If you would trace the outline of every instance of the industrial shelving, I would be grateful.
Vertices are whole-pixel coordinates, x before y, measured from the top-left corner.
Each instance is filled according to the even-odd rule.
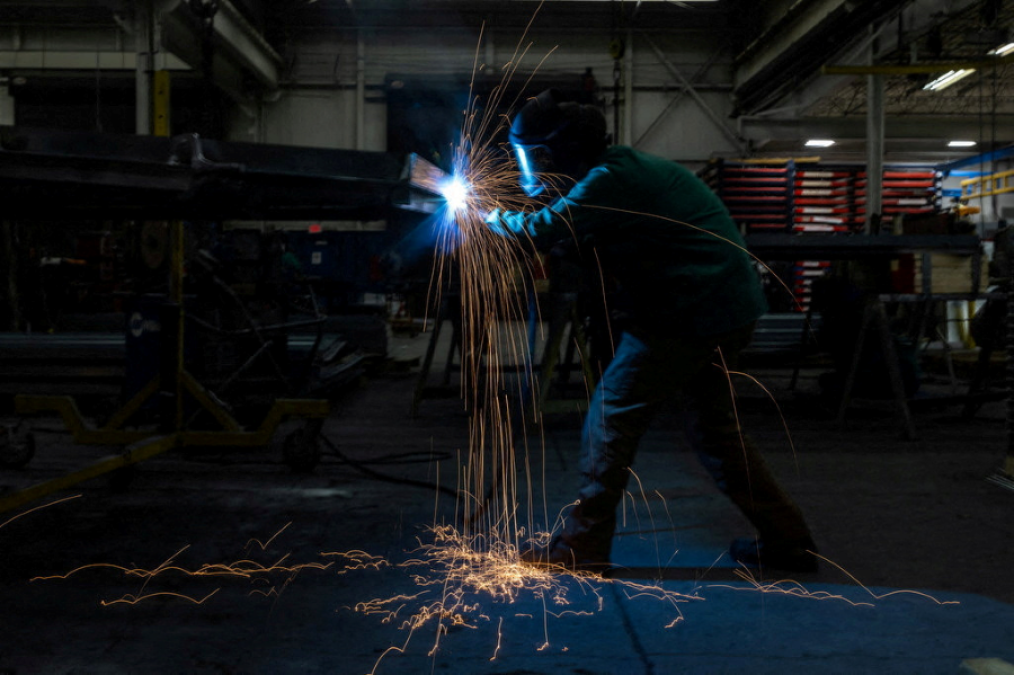
[[[792,160],[754,161],[715,160],[702,173],[702,177],[723,201],[743,234],[785,233],[806,234],[852,234],[861,232],[867,219],[867,196],[868,178],[865,165]],[[885,222],[899,217],[932,215],[940,212],[941,192],[941,174],[933,167],[899,165],[884,167],[881,195],[881,215]],[[823,260],[798,260],[781,270],[788,278],[794,299],[789,311],[805,312],[809,309],[813,284],[831,264]]]

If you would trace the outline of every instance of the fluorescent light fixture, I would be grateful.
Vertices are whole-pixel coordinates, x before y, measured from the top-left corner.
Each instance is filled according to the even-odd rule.
[[[810,139],[805,142],[805,147],[830,147],[835,145],[835,141],[828,139]]]
[[[932,81],[923,87],[924,90],[938,91],[942,90],[960,80],[975,72],[975,69],[962,69],[958,70],[952,70]]]
[[[962,140],[952,140],[948,142],[948,147],[961,148],[973,147],[977,145],[976,141]]]
[[[1004,56],[1014,51],[1014,41],[1001,46],[989,52],[990,55],[1000,56]]]

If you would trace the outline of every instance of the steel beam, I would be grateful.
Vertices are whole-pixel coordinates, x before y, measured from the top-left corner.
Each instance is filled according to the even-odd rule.
[[[842,84],[837,78],[819,78],[821,65],[833,60],[845,67],[859,66],[855,75],[869,74],[870,27],[875,28],[874,34],[887,35],[899,27],[899,16],[906,36],[916,36],[974,4],[977,0],[915,0],[907,3],[891,0],[857,2],[846,0],[798,0],[779,22],[775,22],[737,58],[737,98],[744,112],[751,114],[776,106],[784,107],[790,102],[798,114]],[[879,58],[896,46],[893,40],[884,39],[874,58]]]
[[[214,18],[213,24],[215,45],[215,58],[213,78],[216,85],[237,101],[245,101],[249,99],[246,82],[255,82],[265,91],[277,90],[282,59],[267,42],[228,0],[220,0],[220,7]],[[166,47],[174,54],[195,69],[200,69],[202,60],[203,25],[186,4],[181,4],[163,15],[163,37]]]
[[[833,65],[826,65],[821,68],[821,73],[827,75],[898,75],[943,73],[953,70],[970,69],[983,70],[1005,65],[1014,62],[1014,53],[999,57],[972,61],[954,62],[930,62],[914,64]]]
[[[882,216],[882,189],[885,139],[884,84],[883,75],[868,75],[867,80],[867,120],[866,137],[867,159],[867,187],[866,216],[864,228],[866,234],[879,234],[873,229],[874,219]]]
[[[976,165],[991,164],[996,161],[1009,160],[1014,156],[1014,146],[1010,146],[1001,149],[950,162],[942,165],[939,168],[946,174],[953,171]]]
[[[137,56],[136,52],[110,51],[48,51],[4,50],[0,53],[0,70],[35,70],[132,71],[137,68]],[[172,70],[190,70],[189,66],[181,60],[171,55],[166,55],[165,68]]]
[[[840,142],[850,139],[861,140],[866,137],[865,116],[856,115],[849,117],[803,117],[791,119],[760,116],[739,117],[742,136],[754,140],[798,140],[805,135],[829,135]],[[914,115],[910,116],[890,116],[885,119],[886,142],[920,139],[934,139],[942,143],[950,138],[978,138],[982,126],[977,118],[965,116],[947,116]],[[1010,122],[1005,118],[1004,124],[1009,126]]]
[[[220,10],[215,18],[214,27],[216,36],[222,40],[231,57],[244,67],[247,72],[268,89],[276,89],[279,81],[279,69],[282,63],[282,59],[255,28],[251,26],[237,9],[227,0],[220,0]]]
[[[670,113],[689,91],[688,87],[681,86],[652,123],[649,126],[638,138],[632,145],[636,148],[641,146],[642,142],[662,123],[666,116]],[[689,85],[700,89],[699,81],[704,75],[717,61],[722,52],[718,49],[698,70],[692,77]]]
[[[652,39],[646,34],[641,34],[644,40],[654,52],[659,61],[665,66],[672,76],[676,78],[686,91],[697,103],[701,109],[712,121],[716,126],[732,143],[739,151],[745,153],[747,149],[746,144],[737,132],[727,124],[725,120],[712,109],[696,90],[693,85],[667,57]]]
[[[440,197],[431,186],[411,183],[411,168],[418,158],[387,153],[215,141],[185,134],[171,138],[0,127],[0,190],[5,191],[4,218],[57,218],[67,214],[102,214],[103,218],[144,216],[152,219],[203,218],[304,220],[337,217],[365,220],[384,217],[393,207],[433,212]]]
[[[135,132],[139,135],[149,135],[152,130],[152,77],[154,69],[154,56],[156,41],[155,17],[152,7],[149,3],[139,2],[135,11],[133,27],[136,58],[135,93]]]
[[[828,18],[849,4],[849,0],[795,0],[788,9],[762,31],[759,36],[738,55],[737,83],[744,82],[755,76],[764,68],[793,46],[797,42],[812,32],[819,29]]]

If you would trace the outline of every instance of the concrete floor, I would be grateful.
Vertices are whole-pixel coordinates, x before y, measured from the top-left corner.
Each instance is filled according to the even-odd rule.
[[[714,487],[678,437],[678,413],[667,413],[643,442],[635,469],[644,490],[629,501],[613,554],[617,572],[609,579],[481,574],[483,565],[455,569],[441,557],[450,547],[434,547],[434,525],[455,523],[455,501],[431,485],[456,486],[459,461],[468,448],[468,418],[458,398],[425,399],[415,419],[409,413],[416,372],[379,372],[338,401],[324,428],[327,454],[312,475],[291,474],[281,461],[281,447],[226,452],[170,453],[141,464],[124,491],[101,477],[36,502],[46,508],[0,513],[0,675],[159,673],[474,673],[578,675],[700,673],[976,673],[1014,658],[1014,494],[985,481],[1005,456],[1003,405],[986,404],[973,422],[962,421],[955,406],[916,411],[917,441],[904,441],[888,404],[857,407],[842,430],[814,396],[816,371],[806,371],[795,393],[787,391],[788,370],[753,369],[775,393],[786,423],[759,388],[741,388],[742,425],[764,449],[771,464],[807,514],[826,562],[820,572],[786,580],[774,570],[742,575],[724,553],[731,538],[750,534],[749,526]],[[534,519],[552,518],[574,496],[580,415],[565,413],[548,421],[541,441],[532,436]],[[109,449],[73,446],[57,420],[36,421],[40,450],[25,470],[0,472],[0,491],[10,491],[57,476],[109,453]],[[390,354],[400,361],[421,351],[427,336],[394,341]]]

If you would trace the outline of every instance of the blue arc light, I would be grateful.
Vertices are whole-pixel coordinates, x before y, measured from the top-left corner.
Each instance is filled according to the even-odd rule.
[[[520,172],[520,186],[525,193],[530,197],[534,197],[539,195],[543,191],[544,187],[533,167],[533,163],[525,147],[515,144],[514,147],[515,154]]]

